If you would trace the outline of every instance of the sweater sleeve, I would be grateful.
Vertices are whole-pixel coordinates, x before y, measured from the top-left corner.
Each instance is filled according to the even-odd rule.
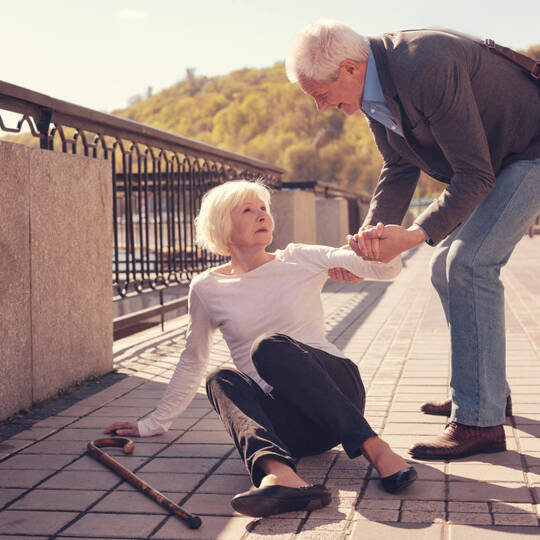
[[[395,278],[401,270],[402,266],[400,256],[395,257],[393,260],[387,263],[382,263],[367,261],[356,255],[352,250],[343,248],[336,248],[318,245],[291,244],[286,248],[285,253],[294,258],[306,264],[314,266],[322,271],[335,267],[343,267],[359,277],[377,280],[389,280]]]
[[[148,416],[138,422],[139,433],[143,437],[164,433],[168,430],[174,419],[180,415],[187,407],[195,396],[207,367],[213,335],[216,329],[203,302],[192,285],[189,294],[189,320],[185,348],[181,355],[172,377],[162,397],[155,410]]]

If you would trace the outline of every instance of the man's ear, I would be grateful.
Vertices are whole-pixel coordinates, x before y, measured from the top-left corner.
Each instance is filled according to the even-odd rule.
[[[339,66],[340,70],[346,71],[348,74],[353,75],[359,68],[359,67],[358,63],[352,60],[348,59],[346,59],[341,62]]]
[[[351,59],[347,59],[342,61],[339,65],[340,73],[345,73],[353,78],[358,80],[363,79],[363,74],[367,65],[367,63],[364,64]]]

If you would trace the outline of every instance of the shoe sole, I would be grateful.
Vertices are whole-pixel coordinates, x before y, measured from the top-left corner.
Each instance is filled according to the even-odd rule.
[[[506,443],[505,441],[501,443],[494,443],[478,448],[473,448],[467,451],[456,454],[446,455],[438,454],[426,454],[409,451],[409,454],[414,458],[418,459],[441,460],[462,458],[481,453],[493,453],[506,451]]]
[[[254,517],[265,517],[271,515],[297,511],[310,511],[320,509],[328,505],[331,501],[331,494],[326,494],[321,497],[308,499],[304,498],[295,499],[291,499],[271,497],[238,497],[232,500],[231,504],[234,510],[242,514]]]

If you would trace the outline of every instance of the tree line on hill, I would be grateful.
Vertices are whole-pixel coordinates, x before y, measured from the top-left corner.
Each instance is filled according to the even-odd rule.
[[[311,98],[302,92],[298,85],[290,84],[286,77],[283,63],[276,63],[273,67],[258,69],[241,69],[224,76],[196,77],[192,68],[186,78],[169,88],[135,102],[125,109],[112,111],[117,115],[216,146],[273,163],[287,170],[284,181],[320,181],[337,184],[351,190],[372,192],[377,180],[382,161],[364,116],[360,113],[350,116],[336,110],[317,111]],[[420,197],[436,196],[442,189],[443,185],[422,175],[415,196]],[[540,45],[536,45],[523,52],[535,57],[540,57]],[[5,138],[27,143],[30,135]]]

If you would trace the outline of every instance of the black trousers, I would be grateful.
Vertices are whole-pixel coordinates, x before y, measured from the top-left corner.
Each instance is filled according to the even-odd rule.
[[[264,392],[256,382],[244,373],[234,369],[219,369],[208,376],[206,386],[208,398],[221,418],[245,464],[254,486],[258,486],[265,474],[257,465],[257,460],[265,455],[280,459],[295,469],[296,458],[321,453],[341,443],[350,459],[361,455],[361,445],[369,438],[376,435],[363,416],[365,405],[365,390],[356,365],[350,360],[338,357],[299,342],[283,334],[260,336],[251,349],[252,360],[259,374],[274,389],[269,393]]]

